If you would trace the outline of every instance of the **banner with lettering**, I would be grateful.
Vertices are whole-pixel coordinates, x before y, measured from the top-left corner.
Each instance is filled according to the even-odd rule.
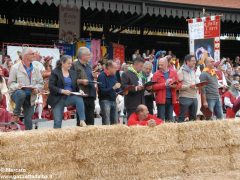
[[[65,6],[67,7],[59,6],[59,39],[64,41],[67,43],[73,43],[75,39],[78,39],[80,35],[80,11],[77,7],[73,7]]]
[[[207,17],[198,18],[192,19],[188,19],[189,38],[189,42],[190,54],[194,54],[196,57],[197,61],[199,61],[203,60],[203,57],[209,56],[214,58],[216,62],[220,60],[220,16],[209,16]],[[200,64],[203,63],[202,61]]]

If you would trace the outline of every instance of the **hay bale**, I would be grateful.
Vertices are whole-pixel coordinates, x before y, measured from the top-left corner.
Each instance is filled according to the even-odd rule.
[[[116,176],[115,175],[114,180],[137,180],[142,179],[137,175],[132,175],[121,174],[121,175]],[[104,177],[95,177],[89,178],[92,180],[113,180],[113,177],[111,176],[106,176]],[[86,179],[82,176],[80,177],[77,178],[79,179]]]
[[[100,178],[101,177],[105,178],[108,176],[115,177],[116,175],[123,174],[127,175],[125,174],[131,175],[136,173],[136,166],[138,159],[137,157],[130,154],[121,154],[117,152],[116,155],[111,155],[107,156],[107,155],[102,156],[98,154],[88,158],[82,159],[77,159],[78,165],[80,170],[81,178],[79,179],[84,179],[84,177],[90,177],[87,179],[93,179],[96,177]]]
[[[93,157],[88,157],[79,159],[79,158],[75,160],[80,164],[85,164],[86,166],[86,163],[90,164],[94,164],[94,166],[101,166],[103,164],[107,164],[112,163],[110,164],[120,163],[118,164],[125,163],[132,163],[136,164],[139,160],[139,158],[137,156],[129,154],[122,153],[116,152],[115,154],[113,153],[109,155],[103,154],[105,155],[99,155],[99,154],[91,156]]]
[[[178,127],[176,124],[171,123],[167,124],[166,124],[152,128],[144,127],[135,127],[131,129],[136,135],[129,138],[133,140],[131,146],[131,148],[134,154],[138,155],[148,153],[146,154],[157,153],[161,153],[170,152],[174,150],[179,150],[180,148],[178,141]]]
[[[100,156],[95,156],[91,158],[83,160],[78,160],[79,166],[81,170],[82,177],[90,177],[92,178],[96,176],[99,177],[103,177],[110,176],[115,179],[115,175],[124,174],[130,176],[139,175],[137,176],[145,175],[149,174],[149,177],[161,177],[165,175],[173,175],[181,172],[184,166],[184,162],[183,161],[184,157],[184,153],[180,152],[174,152],[176,153],[156,154],[148,154],[136,156],[132,156],[113,157],[109,157],[105,158]],[[175,154],[175,158],[173,157]]]
[[[58,141],[72,141],[76,140],[76,132],[78,128],[67,128],[63,130],[63,129],[40,130],[36,131],[19,131],[15,132],[1,133],[0,136],[0,147],[7,146],[12,146],[25,145],[29,145],[33,144],[37,142],[41,142]]]
[[[75,128],[56,130],[32,131],[4,133],[0,133],[0,167],[21,168],[27,169],[29,174],[50,174],[54,175],[53,179],[140,179],[159,179],[175,177],[175,179],[185,179],[189,177],[205,177],[197,173],[207,173],[211,177],[215,177],[213,173],[226,172],[230,170],[240,170],[240,147],[238,138],[240,133],[240,122],[215,121],[211,122],[194,122],[179,124],[166,124],[152,128],[148,127],[106,126],[92,126],[85,128]]]
[[[188,151],[194,149],[218,148],[225,147],[228,143],[226,139],[227,139],[229,135],[228,129],[228,125],[229,124],[224,121],[203,121],[199,122],[192,122],[180,124],[178,125],[179,133],[179,143],[181,146],[183,151]]]
[[[81,173],[82,177],[85,177],[86,179],[90,179],[86,177],[100,177],[110,176],[114,179],[116,178],[114,177],[121,175],[121,174],[130,175],[135,174],[136,170],[135,169],[136,165],[131,163],[114,163],[116,164],[110,163],[112,164],[103,164],[100,166],[96,166],[92,169],[89,171],[91,171],[90,173],[85,171],[86,172],[82,171]]]
[[[211,173],[225,171],[230,169],[230,160],[229,149],[225,147],[225,148],[204,149],[195,149],[189,152],[187,152],[187,156],[185,164],[186,164],[186,166],[184,170],[184,172],[192,174],[193,172],[193,174],[205,172],[213,172]]]
[[[231,163],[231,169],[234,170],[240,170],[240,146],[234,146],[230,147],[230,153],[231,159],[230,157]]]
[[[221,180],[233,180],[240,179],[240,172],[238,171],[224,171],[222,172],[212,173],[208,173],[190,174],[191,175],[182,174],[177,176],[173,176],[161,178],[161,180],[210,180],[214,179]]]
[[[78,171],[78,167],[76,163],[74,162],[67,162],[63,163],[59,163],[55,164],[55,163],[46,165],[39,167],[39,166],[34,168],[28,169],[30,168],[22,168],[26,170],[26,172],[17,172],[9,173],[1,172],[0,175],[21,175],[25,176],[30,175],[41,175],[48,176],[47,180],[48,179],[77,179]],[[67,174],[69,174],[69,178],[67,178]],[[75,178],[70,178],[70,177],[74,177]]]
[[[16,146],[9,146],[1,148],[0,155],[0,159],[7,160],[14,160],[18,159],[22,157],[32,157],[36,156],[43,157],[47,154],[47,155],[52,154],[56,154],[64,152],[69,152],[69,156],[73,156],[75,151],[75,141],[58,141],[60,142],[54,141],[51,141],[47,142],[38,142],[33,144],[27,145],[23,144]]]
[[[30,171],[36,169],[38,169],[45,166],[47,167],[52,166],[57,166],[62,163],[66,165],[67,168],[67,162],[74,162],[74,156],[65,152],[60,152],[62,153],[56,153],[46,154],[42,156],[35,155],[33,156],[25,156],[17,158],[19,159],[9,160],[5,160],[1,162],[1,167],[16,168],[22,168],[27,169]]]
[[[56,168],[51,167],[49,168],[46,167],[45,169],[31,171],[30,175],[31,174],[43,174],[49,176],[49,179],[58,179],[62,180],[71,179],[78,179],[79,171],[78,173],[77,165],[73,163],[69,162],[69,167],[66,163],[65,165],[61,164]]]
[[[120,154],[128,154],[130,150],[130,146],[132,142],[131,138],[129,137],[134,136],[134,135],[132,131],[130,131],[128,127],[124,126],[103,126],[99,127],[92,127],[84,129],[80,129],[77,133],[76,148],[76,157],[77,159],[81,159],[90,158],[95,155],[104,156],[111,156]],[[88,150],[91,149],[91,151]],[[90,143],[85,143],[88,142]]]
[[[96,177],[103,177],[103,178],[112,172],[119,174],[118,170],[124,174],[128,168],[125,168],[129,165],[132,166],[135,161],[136,163],[136,156],[131,156],[130,151],[131,153],[131,148],[129,148],[132,142],[130,137],[134,136],[132,131],[129,130],[129,127],[123,126],[102,126],[100,127],[92,127],[85,129],[79,129],[77,134],[76,149],[76,159],[81,170],[81,178],[86,177],[92,178]],[[118,168],[113,168],[118,165]]]
[[[138,173],[139,177],[145,177],[148,179],[157,179],[168,176],[172,176],[177,175],[182,172],[183,169],[185,165],[184,166],[184,161],[180,160],[162,160],[160,161],[146,161],[137,164]]]
[[[147,154],[147,153],[140,156],[137,156],[138,160],[138,162],[150,161],[154,161],[171,160],[182,160],[186,159],[186,153],[181,151],[171,151],[173,152],[161,153],[161,152],[154,154]]]
[[[83,172],[85,176],[91,176],[92,179],[96,173],[98,177],[105,177],[109,175],[113,178],[114,174],[127,174],[131,176],[139,173],[143,167],[145,161],[152,157],[155,163],[158,155],[158,160],[162,158],[172,157],[175,153],[176,159],[184,159],[184,153],[176,152],[162,154],[161,153],[177,149],[178,143],[177,128],[178,127],[172,124],[170,125],[166,124],[164,129],[159,126],[155,128],[143,127],[133,127],[129,128],[124,126],[98,127],[92,127],[87,129],[80,129],[77,135],[77,139],[83,139],[86,141],[78,140],[76,143],[76,157],[80,167],[85,170]],[[171,164],[172,165],[177,164],[175,169],[183,167],[183,162],[178,163],[175,159]],[[139,166],[139,171],[136,172],[136,166]],[[160,168],[166,161],[159,165]],[[85,151],[85,149],[91,149],[91,151]],[[141,157],[146,157],[144,161]],[[93,143],[85,143],[89,141]],[[160,176],[158,172],[156,176]],[[169,166],[165,168],[171,167]]]
[[[78,173],[77,171],[66,169],[68,170],[59,171],[51,172],[53,179],[60,180],[74,180],[79,179],[78,177]]]
[[[228,128],[229,137],[228,141],[229,145],[233,145],[236,146],[240,145],[240,121],[233,120],[229,120],[227,123],[229,127]]]
[[[172,151],[172,152],[153,154],[146,154],[138,156],[139,160],[137,165],[138,169],[138,173],[141,177],[145,177],[149,176],[149,178],[153,178],[154,179],[167,176],[172,176],[181,173],[185,165],[184,166],[184,161],[186,157],[185,153],[184,153],[180,151]]]

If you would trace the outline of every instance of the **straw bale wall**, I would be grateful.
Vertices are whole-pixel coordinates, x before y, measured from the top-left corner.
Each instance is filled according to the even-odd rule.
[[[0,133],[0,176],[9,175],[13,176],[24,175],[43,175],[51,177],[54,179],[140,179],[209,179],[215,177],[219,179],[240,179],[240,121],[227,121],[209,121],[193,122],[178,124],[165,124],[153,128],[147,127],[106,126],[79,128],[71,128],[56,130],[45,130],[18,132]],[[4,172],[4,168],[21,169],[25,169],[25,172]]]

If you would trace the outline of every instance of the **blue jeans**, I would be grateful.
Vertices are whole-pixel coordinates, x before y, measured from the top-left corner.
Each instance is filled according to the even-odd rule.
[[[118,118],[117,108],[116,103],[115,101],[103,100],[101,100],[100,103],[101,110],[102,116],[102,124],[104,125],[117,124]]]
[[[61,99],[53,109],[54,123],[54,128],[61,128],[62,124],[63,115],[64,111],[64,107],[66,107],[72,105],[76,106],[77,113],[81,121],[85,120],[85,111],[83,99],[81,96],[71,95],[61,98]]]
[[[169,121],[173,121],[173,108],[172,99],[168,98],[167,97],[166,102],[165,104],[157,104],[158,119],[159,118],[163,120]]]
[[[223,115],[222,104],[220,100],[221,99],[207,99],[208,106],[209,110],[215,114],[218,120],[219,119],[223,119]]]
[[[196,116],[198,107],[198,102],[197,98],[190,98],[184,97],[180,97],[179,100],[180,113],[179,115],[178,122],[184,122],[186,115],[186,113],[189,113],[189,120],[196,120]]]
[[[21,109],[23,106],[24,123],[26,131],[27,130],[31,130],[32,128],[32,117],[34,113],[34,106],[31,106],[30,97],[30,95],[26,95],[25,91],[21,90],[17,90],[12,94],[12,98],[15,103],[15,107],[13,111],[13,114],[19,116],[21,113]]]

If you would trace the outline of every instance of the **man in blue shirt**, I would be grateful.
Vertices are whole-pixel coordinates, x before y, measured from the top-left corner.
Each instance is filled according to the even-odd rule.
[[[41,90],[43,87],[43,79],[40,70],[32,64],[32,63],[36,56],[36,53],[30,48],[24,48],[22,52],[22,61],[18,63],[13,65],[11,69],[8,81],[9,92],[13,101],[15,102],[15,107],[13,111],[14,120],[18,120],[20,115],[21,115],[23,108],[24,121],[26,131],[27,130],[31,130],[32,128],[32,117],[34,113],[34,109],[35,101],[37,97],[37,95]]]
[[[168,85],[166,88],[166,98],[172,98],[171,89]],[[169,78],[169,71],[163,73],[165,81],[166,80],[170,79]]]
[[[100,82],[100,84],[98,84],[98,96],[99,98],[102,115],[102,119],[103,125],[117,124],[118,117],[117,110],[116,99],[117,95],[116,93],[119,89],[121,85],[118,81],[117,83],[116,74],[116,72],[118,67],[116,63],[112,61],[108,61],[106,64],[106,69],[102,72],[101,73],[98,78],[98,82]]]

